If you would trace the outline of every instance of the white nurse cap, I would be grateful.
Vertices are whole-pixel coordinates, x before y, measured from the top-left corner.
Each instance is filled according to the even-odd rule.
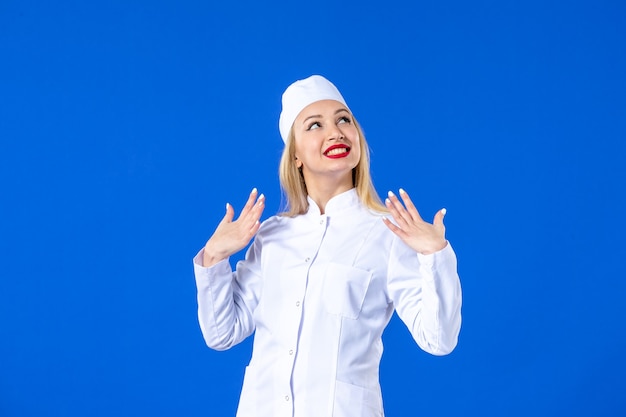
[[[286,143],[291,128],[296,118],[303,109],[312,103],[323,100],[335,100],[347,106],[346,102],[336,87],[329,81],[325,78],[319,75],[313,75],[305,79],[296,81],[287,88],[282,96],[282,110],[279,119],[279,128],[282,139]]]

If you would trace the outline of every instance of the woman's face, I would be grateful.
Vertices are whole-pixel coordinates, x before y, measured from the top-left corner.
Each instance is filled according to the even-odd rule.
[[[311,104],[302,110],[294,122],[296,165],[301,168],[307,185],[310,180],[318,181],[325,178],[348,183],[352,188],[352,171],[360,161],[360,139],[352,115],[343,104],[334,100],[323,100]]]

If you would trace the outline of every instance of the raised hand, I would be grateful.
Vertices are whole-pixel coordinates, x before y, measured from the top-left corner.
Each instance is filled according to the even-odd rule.
[[[387,218],[382,218],[388,228],[404,241],[407,245],[417,252],[427,255],[438,251],[446,247],[445,230],[443,220],[446,210],[442,209],[438,211],[434,218],[433,225],[423,220],[406,192],[400,188],[400,195],[404,204],[390,191],[385,203],[396,223],[396,225]]]
[[[234,208],[229,204],[226,205],[226,213],[224,217],[217,227],[215,231],[204,247],[203,264],[206,267],[213,265],[241,250],[247,245],[258,230],[260,226],[260,218],[264,208],[265,196],[262,194],[257,197],[258,193],[255,187],[250,194],[248,199],[237,220],[233,221],[234,215]]]

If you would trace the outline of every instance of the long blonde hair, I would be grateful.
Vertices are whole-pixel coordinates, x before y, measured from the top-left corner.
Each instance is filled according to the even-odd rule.
[[[282,204],[286,205],[285,210],[281,215],[291,217],[306,213],[309,205],[307,198],[308,193],[302,172],[297,166],[295,160],[295,134],[292,126],[282,155],[279,167],[279,176],[283,195],[286,201]],[[369,148],[361,128],[353,116],[353,121],[360,138],[360,160],[352,172],[353,184],[362,203],[371,210],[378,212],[388,212],[374,188],[370,172]]]

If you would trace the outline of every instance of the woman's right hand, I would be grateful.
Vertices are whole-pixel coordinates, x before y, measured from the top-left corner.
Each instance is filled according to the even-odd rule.
[[[247,245],[258,230],[260,226],[260,218],[264,208],[265,196],[262,194],[257,197],[258,192],[255,187],[252,191],[242,211],[237,220],[233,221],[234,215],[234,208],[229,204],[226,205],[226,214],[211,237],[207,242],[204,248],[203,261],[203,266],[208,267],[218,263],[224,259],[241,250]]]

